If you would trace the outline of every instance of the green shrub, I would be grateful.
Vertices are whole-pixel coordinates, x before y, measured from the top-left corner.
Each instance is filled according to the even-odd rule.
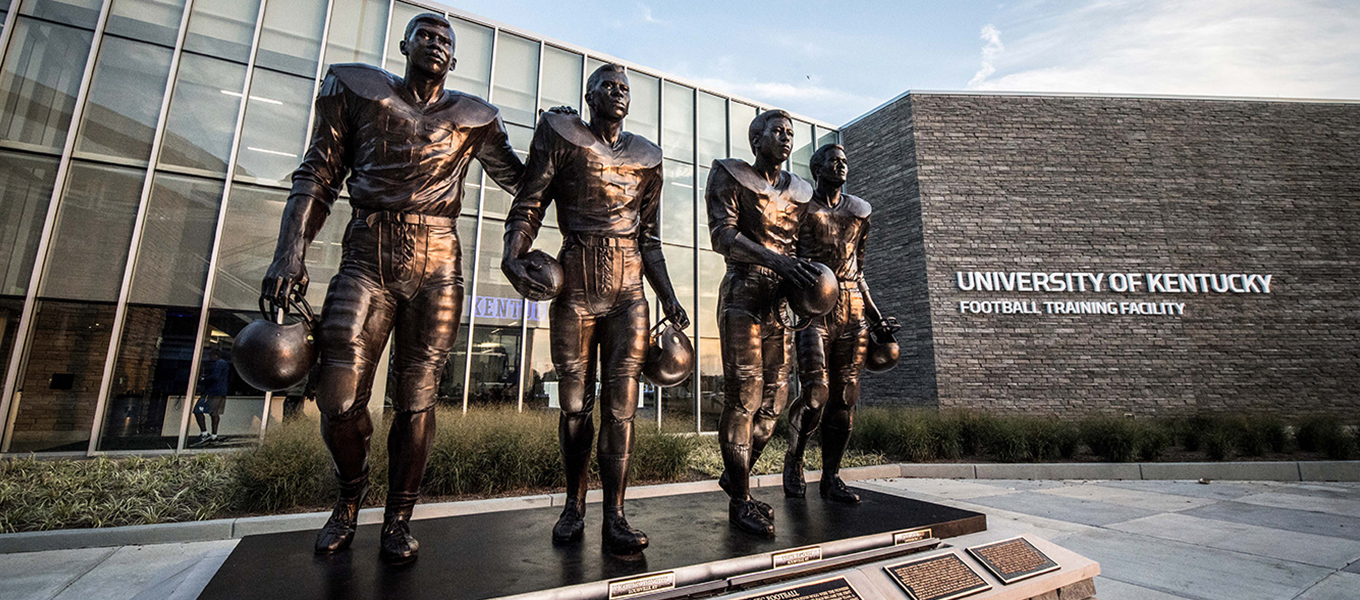
[[[1230,456],[1234,441],[1233,431],[1224,426],[1216,426],[1201,433],[1203,448],[1208,458],[1215,461],[1225,460]]]
[[[257,446],[237,452],[233,457],[231,471],[234,482],[234,509],[244,512],[276,512],[326,504],[333,493],[335,486],[331,458],[321,439],[315,422],[300,419],[271,427],[267,432],[264,442]]]
[[[1206,438],[1209,432],[1221,429],[1221,423],[1216,417],[1208,415],[1196,415],[1181,423],[1177,429],[1180,435],[1183,448],[1188,451],[1193,452],[1204,449]]]
[[[1028,420],[1016,417],[994,417],[982,421],[981,436],[981,445],[984,453],[1002,462],[1021,462],[1030,460],[1032,455],[1030,446]]]
[[[862,453],[879,454],[909,462],[921,462],[930,460],[935,457],[938,440],[933,426],[939,422],[938,418],[918,410],[906,409],[868,408],[857,411],[854,430],[851,439],[851,447]]]
[[[1079,427],[1069,422],[1056,418],[1029,418],[1024,425],[1030,453],[1035,460],[1071,459],[1079,448],[1081,436]]]
[[[1321,441],[1326,438],[1333,437],[1340,425],[1336,418],[1323,415],[1313,415],[1301,419],[1295,431],[1295,438],[1300,450],[1307,452],[1317,452],[1321,450]]]
[[[1174,443],[1174,430],[1168,427],[1166,423],[1158,421],[1137,421],[1135,427],[1137,443],[1137,453],[1140,460],[1145,461],[1157,461],[1161,456],[1163,451]]]
[[[652,426],[641,426],[637,435],[633,457],[630,466],[632,473],[631,479],[636,482],[680,480],[689,474],[692,457],[700,443],[698,436],[669,434],[662,433]]]
[[[1113,462],[1128,462],[1139,449],[1139,427],[1132,419],[1113,417],[1087,419],[1081,425],[1082,439],[1095,455],[1106,461]]]

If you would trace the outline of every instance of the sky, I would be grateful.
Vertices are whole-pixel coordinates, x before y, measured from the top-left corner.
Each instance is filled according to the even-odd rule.
[[[450,6],[708,86],[836,125],[842,125],[909,90],[951,90],[1360,99],[1360,0],[1021,0],[1005,2],[883,0],[879,2],[790,0],[758,3],[739,0],[618,0],[555,2],[528,0],[443,0]]]

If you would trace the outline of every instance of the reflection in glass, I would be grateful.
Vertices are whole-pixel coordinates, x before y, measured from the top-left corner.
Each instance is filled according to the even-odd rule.
[[[503,246],[500,242],[505,230],[503,221],[487,218],[482,222],[482,241],[478,258],[477,285],[478,298],[469,299],[472,310],[477,311],[476,318],[478,323],[508,324],[512,321],[518,324],[520,307],[511,305],[517,303],[521,297],[505,277],[500,268],[503,251]],[[479,312],[477,302],[486,302],[492,304],[485,305]],[[465,281],[471,274],[465,273]]]
[[[237,161],[236,174],[252,177],[261,182],[277,182],[288,186],[293,171],[297,168],[307,141],[306,128],[313,88],[313,80],[285,75],[265,70],[257,70],[251,82],[251,90],[246,109]]]
[[[161,147],[160,164],[189,168],[200,174],[222,176],[226,173],[234,130],[244,87],[245,67],[231,62],[185,53],[181,57]]]
[[[661,140],[664,156],[688,163],[694,162],[695,108],[694,89],[672,83],[666,81],[664,97],[665,108],[664,112],[664,130]]]
[[[59,209],[47,262],[47,272],[39,292],[44,297],[115,302],[118,296],[145,172],[141,170],[75,161],[71,165],[63,197]]]
[[[708,168],[714,159],[728,158],[727,137],[726,101],[722,98],[703,92],[698,92],[698,166]]]
[[[491,61],[494,32],[491,28],[456,18],[450,18],[455,36],[455,45],[454,54],[457,60],[457,68],[452,71],[446,80],[446,86],[450,89],[487,99],[490,92]]]
[[[723,406],[723,395],[722,388],[724,379],[721,360],[721,347],[719,338],[700,338],[696,345],[699,353],[700,377],[700,390],[699,411],[700,431],[705,432],[716,431]]]
[[[739,158],[749,163],[754,162],[754,155],[750,149],[749,128],[750,124],[754,120],[758,113],[755,107],[733,101],[729,103],[729,127],[730,157]]]
[[[76,145],[76,154],[116,157],[140,161],[148,159],[167,81],[173,51],[168,48],[135,42],[116,37],[105,37],[100,47]]]
[[[496,70],[495,87],[491,101],[498,106],[505,121],[532,127],[536,122],[536,107],[539,43],[502,32],[499,38],[496,53]],[[518,148],[521,144],[513,144]]]
[[[695,209],[694,166],[667,159],[663,163],[664,179],[661,218],[661,234],[664,242],[693,247],[695,230]]]
[[[266,7],[256,60],[258,66],[308,77],[315,77],[321,41],[325,21],[327,4],[326,0],[289,0],[285,2],[269,2]]]
[[[185,443],[186,448],[195,449],[249,445],[258,440],[264,409],[265,393],[253,388],[240,379],[231,363],[234,340],[241,330],[259,316],[258,309],[247,311],[214,310],[209,311],[207,333],[204,340],[194,398],[190,401],[185,418],[189,419]],[[209,388],[215,373],[220,375],[222,371],[226,371],[224,399],[218,404],[211,399],[204,401],[203,388]],[[217,440],[205,439],[202,433],[206,430],[211,434],[215,404],[220,407]],[[199,418],[194,413],[202,416],[203,426],[198,425]]]
[[[20,14],[32,16],[55,22],[92,29],[96,25],[103,2],[99,0],[25,0],[21,6]]]
[[[356,62],[371,65],[380,65],[382,61],[382,49],[386,31],[389,1],[385,0],[352,0],[345,2],[335,2],[333,6],[325,59],[327,65]]]
[[[550,346],[550,328],[549,301],[537,302],[528,302],[526,309],[528,339],[524,342],[529,350],[525,359],[525,384],[524,404],[527,409],[559,408],[559,402],[556,372],[552,362]],[[546,221],[534,242],[533,249],[541,250],[555,257],[559,256],[563,239],[561,233],[555,226],[555,221]]]
[[[485,184],[484,214],[489,217],[504,218],[513,202],[513,196],[501,188],[493,180],[487,178]],[[527,159],[529,147],[532,141],[533,131],[531,127],[517,125],[507,122],[505,125],[510,143],[522,161]]]
[[[625,129],[630,132],[639,135],[655,143],[659,138],[660,81],[656,78],[637,71],[629,71],[628,76],[631,98],[629,112],[625,122]]]
[[[461,409],[463,400],[463,388],[467,364],[466,360],[467,354],[468,324],[465,317],[460,326],[456,341],[443,370],[437,392],[436,402],[440,405]],[[395,371],[389,370],[386,401],[390,405],[392,400],[391,395],[396,390]]]
[[[218,256],[212,307],[256,311],[261,282],[272,259],[278,236],[279,225],[288,195],[288,190],[235,184],[230,192]],[[350,219],[351,211],[347,202],[341,199],[332,208],[331,215],[307,251],[307,267],[311,281],[306,298],[314,308],[320,308],[331,277],[338,271],[342,238]]]
[[[816,146],[819,148],[824,145],[829,144],[836,144],[840,143],[839,138],[839,132],[820,127],[816,127],[816,133],[818,140]]]
[[[519,324],[501,325],[484,325],[479,322],[474,328],[472,348],[471,375],[469,386],[469,405],[496,406],[515,406],[518,400],[519,365],[521,332]]]
[[[159,172],[154,177],[137,257],[131,291],[131,302],[158,305],[197,306],[201,304],[223,185],[221,181],[195,178]]]
[[[36,156],[0,150],[0,294],[23,296],[28,288],[32,268],[50,200],[57,167],[56,157]]]
[[[481,165],[478,161],[474,160],[470,162],[464,182],[464,192],[461,201],[461,215],[469,215],[475,217],[477,213],[482,179],[482,170]],[[490,184],[495,187],[494,183]]]
[[[810,162],[812,154],[815,149],[815,139],[813,135],[813,125],[799,121],[794,121],[794,137],[793,141],[794,150],[790,158],[791,170],[794,174],[810,181],[812,177],[810,169]]]
[[[17,405],[12,432],[4,451],[17,453],[36,452],[86,452],[114,317],[114,304],[52,301],[38,301],[35,311],[32,336],[15,401]]]
[[[15,25],[0,75],[0,88],[6,92],[0,99],[0,139],[31,145],[38,149],[60,152],[65,143],[92,38],[91,32],[20,17]]]
[[[403,39],[406,28],[411,19],[428,10],[403,2],[393,2],[387,37],[386,60],[385,69],[400,76],[404,76],[405,68],[405,56],[400,53],[400,43]]]
[[[708,221],[705,196],[706,190],[706,186],[711,169],[707,166],[700,166],[697,180],[697,185],[696,196],[699,207],[698,226],[699,230],[697,235],[698,241],[698,247],[704,249],[711,249],[712,245]]]
[[[582,55],[548,45],[544,49],[542,76],[542,86],[540,92],[542,109],[547,109],[557,106],[571,106],[579,111],[583,110],[582,99],[583,95],[582,88],[583,74]]]
[[[717,318],[717,308],[719,287],[726,271],[726,266],[723,258],[720,254],[710,251],[701,251],[698,258],[699,262],[699,281],[697,317],[691,319],[696,323],[697,330],[696,335],[704,337],[718,337]]]
[[[188,385],[200,312],[197,307],[166,307],[129,305],[127,309],[104,416],[99,449],[103,451],[169,449],[176,448]]]
[[[192,8],[185,43],[185,50],[242,63],[248,62],[257,18],[259,14],[259,0],[243,0],[236,2],[196,2]]]
[[[0,295],[0,360],[5,361],[1,364],[8,366],[12,353],[25,299],[23,296],[14,296]]]
[[[694,250],[665,244],[663,248],[669,275],[678,298],[693,321],[696,309],[695,295]],[[661,388],[662,406],[664,410],[663,423],[669,425],[668,430],[676,429],[693,431],[696,406],[694,398],[695,382],[692,378],[683,384],[668,388]],[[654,323],[664,317],[664,313],[660,308],[659,300],[654,295],[652,318]],[[694,328],[692,326],[684,332],[693,340]]]
[[[182,18],[185,0],[115,0],[111,7],[105,32],[127,37],[131,39],[173,47],[176,42],[177,35]]]

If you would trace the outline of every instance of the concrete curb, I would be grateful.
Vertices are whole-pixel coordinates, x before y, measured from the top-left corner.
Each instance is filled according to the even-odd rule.
[[[1022,463],[890,464],[842,469],[841,475],[844,480],[903,478],[971,479],[1192,480],[1202,479],[1269,481],[1360,481],[1360,461],[1320,461],[1312,462],[1140,463]],[[326,522],[328,511],[178,523],[0,534],[0,554],[95,547],[106,547],[235,539],[250,535],[316,529]],[[417,505],[413,518],[418,519],[562,506],[566,495],[554,494]],[[627,495],[631,499],[719,491],[716,480],[632,487]],[[779,487],[783,482],[779,473],[753,477],[753,488]],[[371,508],[361,511],[360,524],[380,523],[383,508]],[[821,471],[808,471],[805,479],[810,483],[820,481]],[[600,502],[599,489],[588,493],[588,502]]]

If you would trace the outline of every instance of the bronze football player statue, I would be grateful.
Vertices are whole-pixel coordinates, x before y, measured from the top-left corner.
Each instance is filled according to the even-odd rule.
[[[463,197],[463,184],[470,161],[476,157],[493,180],[511,193],[518,190],[524,167],[512,150],[497,109],[478,97],[443,89],[447,73],[454,67],[454,35],[445,16],[426,12],[411,19],[399,47],[407,62],[404,78],[364,64],[332,64],[316,100],[316,124],[307,153],[294,175],[275,255],[263,283],[263,295],[278,307],[307,288],[304,253],[327,217],[346,179],[354,212],[345,232],[341,269],[331,281],[316,334],[320,358],[317,390],[322,436],[334,460],[340,491],[333,513],[317,537],[315,551],[322,554],[345,550],[354,537],[358,513],[368,490],[368,449],[373,427],[368,410],[375,368],[390,334],[395,328],[393,414],[389,438],[389,489],[381,534],[381,557],[394,563],[415,560],[419,545],[408,528],[435,430],[435,392],[459,327],[464,292],[456,224]]]
[[[707,183],[706,200],[713,248],[724,256],[728,269],[719,291],[718,314],[724,381],[724,405],[718,432],[725,469],[720,483],[730,496],[729,520],[738,529],[761,535],[774,535],[771,507],[750,497],[750,470],[772,435],[777,417],[787,402],[792,334],[777,315],[784,285],[806,288],[815,285],[818,274],[811,262],[795,258],[798,229],[813,191],[810,183],[780,169],[791,153],[794,133],[791,115],[778,109],[759,114],[749,127],[748,138],[756,158],[754,166],[738,159],[715,160]]]
[[[557,219],[564,241],[559,255],[564,285],[550,306],[551,357],[558,374],[561,406],[559,437],[567,484],[567,502],[552,532],[554,542],[567,543],[582,540],[590,458],[595,435],[593,422],[596,370],[600,368],[602,409],[598,459],[603,489],[602,545],[615,555],[637,554],[649,544],[646,535],[626,523],[624,502],[635,415],[639,398],[639,379],[648,346],[649,313],[642,283],[644,274],[659,297],[665,316],[682,329],[689,320],[671,285],[660,243],[658,214],[663,179],[661,149],[648,140],[621,130],[631,101],[625,68],[607,63],[588,78],[586,99],[591,121],[587,124],[574,114],[543,113],[535,132],[523,183],[507,217],[502,269],[518,290],[533,298],[550,295],[543,282],[530,276],[526,258],[550,202],[557,201]]]
[[[830,314],[812,320],[810,326],[796,333],[801,393],[790,409],[789,444],[784,463],[783,484],[786,497],[800,498],[805,495],[803,459],[807,440],[820,424],[823,466],[819,494],[830,501],[853,504],[861,500],[838,476],[841,460],[846,450],[853,425],[853,413],[859,394],[871,327],[889,333],[897,329],[895,320],[883,318],[872,300],[862,270],[872,208],[865,200],[840,192],[848,174],[848,161],[841,145],[829,144],[819,147],[810,161],[817,187],[803,220],[798,239],[798,256],[830,266],[840,283],[839,300]]]

